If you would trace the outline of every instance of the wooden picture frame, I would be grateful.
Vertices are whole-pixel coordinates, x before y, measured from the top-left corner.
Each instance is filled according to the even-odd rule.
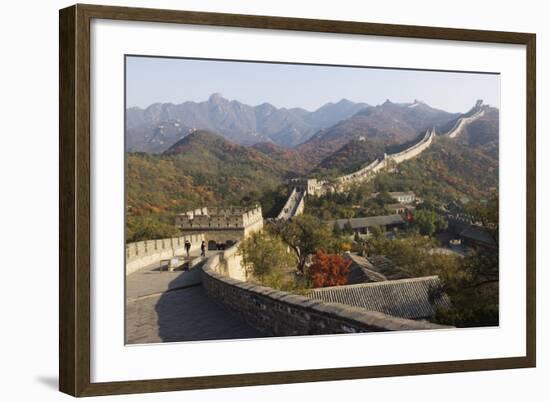
[[[59,377],[59,391],[75,396],[87,396],[243,386],[412,375],[534,367],[536,362],[535,252],[536,240],[535,168],[536,74],[536,38],[534,34],[354,22],[165,10],[87,5],[79,4],[60,10],[59,21],[60,32],[59,109],[60,136],[59,249],[60,260],[59,273],[59,356],[60,360]],[[90,192],[90,20],[101,19],[200,25],[382,36],[526,45],[527,94],[526,142],[527,148],[526,285],[526,356],[519,357],[338,368],[227,375],[92,383],[90,379],[91,347],[90,318],[90,215],[91,211]]]

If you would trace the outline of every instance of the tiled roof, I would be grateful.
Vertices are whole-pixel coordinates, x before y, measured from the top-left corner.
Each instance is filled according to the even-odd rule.
[[[335,223],[343,230],[348,222],[353,229],[365,228],[366,227],[382,226],[400,224],[404,224],[404,221],[401,215],[395,214],[390,215],[378,216],[360,218],[340,219],[333,221],[328,222],[332,228]]]
[[[435,307],[429,302],[433,291],[441,285],[438,276],[429,276],[427,277],[413,278],[398,280],[320,288],[312,290],[307,296],[310,298],[328,302],[344,304],[363,308],[406,319],[424,319],[432,317],[435,312]],[[443,294],[434,301],[437,306],[450,307],[450,301],[447,295]]]
[[[349,269],[348,278],[348,284],[356,284],[370,282],[376,282],[388,280],[384,275],[373,270],[372,264],[365,258],[355,254],[349,254],[348,257],[352,262],[352,263]]]
[[[460,232],[460,236],[468,239],[472,239],[472,240],[494,246],[496,244],[492,236],[485,230],[481,228],[471,226]]]
[[[394,280],[408,278],[412,278],[409,274],[402,270],[398,267],[389,259],[383,255],[375,255],[367,257],[367,261],[371,264],[373,270],[383,275],[390,280]]]

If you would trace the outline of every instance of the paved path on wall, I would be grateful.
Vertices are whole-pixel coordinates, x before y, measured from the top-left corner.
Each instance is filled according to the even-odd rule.
[[[263,335],[244,322],[239,316],[228,310],[207,296],[200,282],[201,272],[201,264],[187,272],[158,272],[158,263],[142,269],[126,277],[126,343],[133,344],[198,340],[251,338],[262,337]]]
[[[185,272],[179,271],[159,271],[159,263],[154,263],[126,276],[126,299],[133,300],[140,297],[163,293],[168,290],[195,284],[200,283],[200,270],[194,269]],[[201,251],[190,252],[191,259],[199,257]],[[216,252],[207,252],[208,257]]]

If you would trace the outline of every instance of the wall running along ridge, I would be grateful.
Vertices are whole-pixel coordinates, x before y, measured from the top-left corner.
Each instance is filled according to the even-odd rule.
[[[242,281],[234,277],[243,275],[242,257],[238,252],[238,248],[235,246],[222,253],[211,256],[203,267],[202,285],[208,295],[237,313],[249,324],[266,335],[281,336],[329,334],[407,330],[441,329],[447,327],[426,322],[403,319],[356,307],[310,299],[303,296],[288,293]]]
[[[392,165],[401,163],[417,156],[430,146],[436,134],[434,129],[427,130],[424,136],[419,142],[400,152],[392,154],[385,154],[383,158],[374,161],[367,166],[357,171],[347,175],[342,176],[337,179],[339,183],[344,184],[354,183],[364,181],[373,178],[377,172]]]
[[[175,256],[181,256],[185,255],[185,249],[184,244],[186,239],[191,243],[191,251],[199,250],[201,244],[204,239],[204,234],[195,234],[180,237],[143,241],[126,244],[126,276],[146,266],[159,262],[164,259],[169,259]]]
[[[459,118],[456,123],[454,127],[446,134],[450,138],[454,138],[459,135],[463,131],[464,127],[481,117],[485,114],[485,110],[481,110],[469,117],[467,117]]]
[[[383,158],[374,161],[368,165],[352,173],[337,178],[335,186],[331,185],[327,180],[316,180],[317,187],[312,195],[319,195],[331,191],[342,191],[346,185],[367,181],[371,180],[379,171],[413,158],[419,155],[431,145],[436,135],[435,129],[433,127],[431,130],[427,130],[424,136],[419,142],[400,152],[392,154],[384,154]],[[308,192],[304,190],[302,198],[297,197],[301,192],[294,187],[283,208],[276,219],[288,219],[300,214],[304,208],[305,196]],[[309,181],[305,178],[304,181]]]

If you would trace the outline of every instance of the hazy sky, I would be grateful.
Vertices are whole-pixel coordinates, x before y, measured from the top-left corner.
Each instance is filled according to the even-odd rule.
[[[277,107],[300,107],[312,111],[328,102],[336,102],[344,98],[357,102],[364,102],[374,105],[382,104],[387,98],[393,102],[411,102],[417,99],[437,108],[452,112],[464,112],[470,109],[478,98],[499,108],[500,90],[499,75],[491,74],[444,72],[302,65],[181,59],[140,57],[127,57],[127,106],[146,107],[155,102],[169,102],[177,104],[186,101],[204,101],[213,93],[220,93],[230,100],[234,99],[252,106],[267,102]]]

